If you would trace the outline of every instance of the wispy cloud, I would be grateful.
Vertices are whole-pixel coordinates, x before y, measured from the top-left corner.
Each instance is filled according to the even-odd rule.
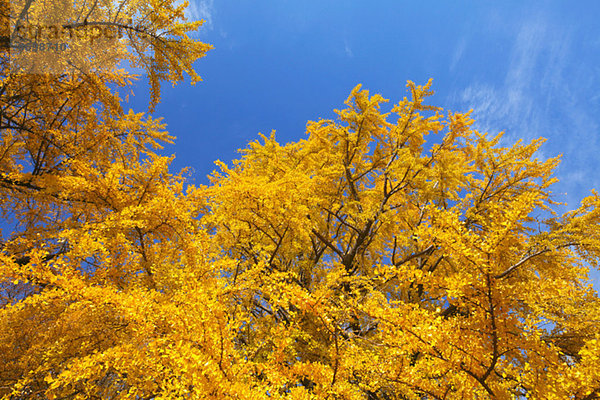
[[[450,72],[454,71],[458,63],[462,58],[466,48],[467,43],[465,38],[463,37],[459,42],[455,49],[454,53],[453,53],[450,65]]]
[[[451,100],[454,108],[473,109],[478,129],[492,133],[506,131],[505,142],[513,142],[519,138],[529,140],[542,136],[550,140],[544,151],[547,155],[565,154],[559,171],[560,191],[569,193],[567,197],[562,197],[572,209],[591,187],[600,187],[600,180],[595,173],[600,166],[598,156],[600,149],[598,137],[600,126],[600,118],[589,100],[596,94],[591,87],[583,86],[580,76],[584,73],[577,61],[572,59],[572,46],[577,41],[567,27],[550,23],[545,17],[532,17],[518,25],[515,32],[504,78],[498,81],[477,81],[461,91]],[[451,64],[451,69],[462,61],[464,49],[459,42]]]
[[[347,39],[344,39],[344,50],[345,54],[349,57],[353,57],[353,53],[349,43]]]
[[[563,54],[553,54],[554,64],[549,64],[544,60],[540,60],[540,54],[548,45],[545,24],[539,20],[525,22],[516,35],[505,78],[500,84],[487,83],[483,82],[475,83],[463,90],[458,97],[458,102],[474,109],[480,129],[493,132],[505,130],[511,135],[529,139],[540,135],[541,119],[544,113],[539,108],[545,106],[536,102],[536,93],[540,93],[541,85],[539,69],[545,70],[543,74],[555,77],[560,73],[560,60],[565,58]],[[554,53],[565,50],[559,46],[554,46],[550,50]],[[553,91],[553,82],[552,87],[544,88],[545,92]]]
[[[202,29],[212,29],[213,27],[214,4],[214,0],[189,0],[189,5],[186,11],[186,19],[195,21],[200,20],[204,20],[205,22]]]

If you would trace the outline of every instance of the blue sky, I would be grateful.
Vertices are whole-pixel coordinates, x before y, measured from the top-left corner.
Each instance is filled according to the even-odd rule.
[[[433,77],[436,94],[429,103],[455,111],[474,110],[476,125],[481,131],[493,133],[506,130],[505,145],[522,138],[528,140],[542,136],[549,140],[540,153],[543,158],[563,154],[563,161],[557,173],[560,182],[554,186],[555,199],[569,204],[562,210],[576,208],[580,200],[593,188],[600,188],[600,90],[600,1],[533,1],[330,1],[191,0],[189,16],[207,21],[196,37],[216,47],[197,63],[197,69],[204,81],[195,86],[181,84],[173,88],[166,83],[161,102],[154,115],[164,117],[170,132],[178,138],[165,152],[176,154],[175,169],[192,166],[194,183],[205,184],[217,158],[228,163],[260,132],[267,134],[276,129],[279,142],[295,141],[304,137],[306,121],[334,117],[333,108],[340,108],[352,88],[358,84],[395,102],[403,98],[407,79],[422,84]],[[143,110],[148,101],[146,85],[141,81],[130,104],[136,110]],[[595,273],[596,288],[600,280]]]
[[[267,134],[276,129],[278,140],[284,143],[304,138],[306,121],[334,117],[333,108],[340,108],[353,87],[358,84],[395,102],[403,98],[407,79],[421,85],[433,77],[436,94],[429,103],[455,111],[473,111],[479,131],[494,133],[505,131],[505,145],[520,139],[548,138],[540,156],[549,158],[562,153],[563,159],[557,174],[560,182],[554,186],[555,200],[568,203],[561,211],[575,208],[593,187],[600,189],[600,35],[600,1],[376,1],[290,0],[252,1],[191,0],[190,17],[207,21],[196,37],[216,47],[197,63],[197,69],[204,81],[196,85],[164,85],[162,100],[154,115],[163,117],[177,141],[165,151],[176,154],[174,169],[190,166],[194,183],[205,184],[217,158],[227,163],[238,156],[238,150],[257,138],[258,131]],[[148,103],[147,88],[142,80],[130,105],[137,110],[143,110]],[[593,275],[596,289],[600,289],[600,274],[596,271]]]
[[[237,157],[237,150],[256,138],[258,131],[267,134],[274,129],[280,142],[288,142],[304,138],[306,121],[332,117],[356,83],[397,103],[405,94],[405,82],[410,79],[421,85],[433,77],[436,94],[429,102],[457,112],[473,109],[478,129],[492,133],[506,131],[506,145],[520,138],[528,140],[542,136],[549,140],[540,154],[545,157],[564,154],[558,176],[561,182],[554,187],[557,200],[568,202],[568,208],[574,208],[591,188],[600,188],[598,153],[600,146],[600,2],[596,1],[447,1],[306,1],[191,0],[189,16],[207,21],[196,37],[216,47],[197,63],[197,68],[204,81],[196,85],[164,86],[162,101],[154,115],[164,117],[170,131],[178,141],[166,151],[176,154],[175,168],[192,166],[196,183],[206,183],[216,158],[228,162]],[[130,105],[140,111],[147,102],[147,88],[141,82]]]

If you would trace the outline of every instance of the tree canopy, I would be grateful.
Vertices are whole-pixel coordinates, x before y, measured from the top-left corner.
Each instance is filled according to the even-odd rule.
[[[169,170],[170,159],[157,151],[172,140],[161,121],[143,113],[125,112],[118,88],[130,85],[135,76],[115,63],[89,65],[91,73],[11,73],[7,53],[3,53],[0,95],[0,202],[5,229],[0,256],[0,395],[7,399],[173,399],[177,398],[302,399],[600,399],[600,301],[588,278],[589,268],[598,268],[600,249],[600,197],[594,192],[575,210],[559,215],[550,190],[559,158],[540,159],[537,153],[544,139],[506,145],[501,136],[478,133],[469,114],[448,112],[426,104],[432,85],[407,84],[408,96],[384,112],[385,99],[356,86],[335,119],[307,123],[305,139],[282,146],[273,134],[251,143],[231,165],[220,162],[208,185],[195,187]],[[186,36],[199,25],[183,21],[185,3],[142,1],[83,5],[75,13],[73,29],[102,21],[129,21],[123,29],[131,34],[113,56],[145,67],[153,87],[150,107],[157,103],[160,81],[178,82],[185,72],[197,79],[191,65],[211,47]]]

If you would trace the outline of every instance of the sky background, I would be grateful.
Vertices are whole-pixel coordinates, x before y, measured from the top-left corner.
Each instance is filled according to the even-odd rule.
[[[167,148],[167,152],[176,154],[175,169],[191,165],[195,184],[205,184],[217,158],[227,163],[238,156],[237,149],[243,148],[261,132],[267,134],[274,130],[279,141],[284,143],[304,138],[306,121],[335,117],[333,109],[341,107],[353,87],[358,84],[395,102],[405,96],[407,79],[421,85],[433,77],[436,94],[428,103],[455,111],[475,110],[473,116],[480,131],[492,133],[506,131],[505,143],[544,137],[548,139],[541,152],[541,157],[564,156],[557,175],[560,180],[554,187],[555,199],[569,204],[562,208],[574,209],[592,188],[600,188],[600,1],[332,1],[190,0],[189,17],[207,20],[196,37],[214,46],[207,56],[197,62],[197,70],[205,81],[194,85],[164,86],[162,100],[154,115],[164,117],[170,132],[177,137],[176,144]],[[146,85],[140,81],[130,104],[134,109],[144,109],[148,101]]]

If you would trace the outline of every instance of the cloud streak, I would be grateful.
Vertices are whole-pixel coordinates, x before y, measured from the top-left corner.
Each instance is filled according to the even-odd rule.
[[[520,29],[515,38],[508,65],[506,76],[501,84],[494,84],[482,82],[473,84],[462,91],[456,100],[460,104],[473,108],[480,128],[486,131],[495,132],[506,130],[512,135],[528,139],[539,136],[541,132],[543,115],[542,104],[536,101],[536,93],[542,94],[552,92],[555,87],[554,83],[545,88],[538,76],[539,69],[545,69],[544,74],[555,78],[560,72],[560,60],[564,59],[564,54],[552,54],[552,58],[559,61],[551,65],[541,59],[541,53],[548,45],[545,24],[541,21],[528,21]],[[554,53],[564,52],[564,47],[555,46],[550,50]]]
[[[349,43],[347,39],[345,39],[344,42],[344,51],[347,57],[353,57],[353,53]]]
[[[564,157],[557,175],[561,181],[558,189],[569,194],[559,200],[568,201],[568,208],[574,208],[591,187],[600,187],[600,181],[595,172],[600,166],[598,158],[600,147],[597,137],[600,125],[598,114],[587,100],[596,95],[591,87],[586,87],[579,78],[584,73],[577,61],[570,59],[571,49],[575,41],[572,33],[565,28],[549,23],[547,19],[539,17],[529,19],[521,23],[512,39],[512,45],[504,78],[498,82],[481,81],[475,82],[461,91],[450,101],[454,108],[473,109],[479,131],[494,133],[506,130],[505,145],[519,139],[530,140],[541,136],[549,139],[549,143],[542,149],[549,157],[562,153]],[[460,43],[451,62],[451,70],[463,57],[464,47]]]
[[[452,59],[450,65],[450,71],[453,72],[456,68],[457,65],[462,58],[464,54],[466,47],[466,43],[467,45],[466,39],[463,37],[459,42],[452,56]]]
[[[205,22],[202,29],[212,29],[213,27],[214,4],[214,0],[189,0],[189,5],[186,11],[186,19],[195,21],[200,20],[204,20]]]

